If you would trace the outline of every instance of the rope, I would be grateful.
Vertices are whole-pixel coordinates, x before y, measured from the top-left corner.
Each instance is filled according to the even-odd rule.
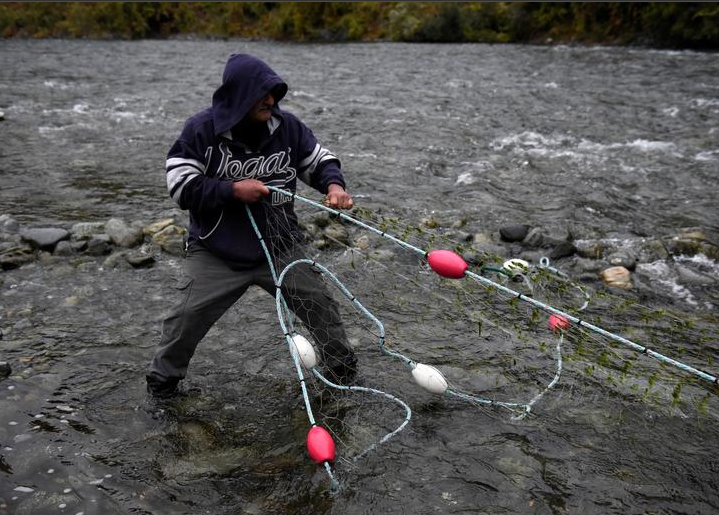
[[[719,384],[719,377],[700,370],[655,351],[649,348],[575,317],[564,311],[553,307],[520,293],[466,269],[464,275],[487,286],[496,288],[506,294],[528,303],[548,313],[559,315],[576,324],[598,334],[622,344],[637,352],[647,355],[656,360],[673,366],[711,383]],[[296,194],[273,186],[266,186],[271,190],[284,195],[311,205],[338,216],[342,219],[372,232],[422,256],[426,257],[428,252],[363,222],[349,216],[342,212]],[[546,268],[551,269],[546,261]]]

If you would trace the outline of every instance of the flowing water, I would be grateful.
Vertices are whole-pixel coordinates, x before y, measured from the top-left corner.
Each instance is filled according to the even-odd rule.
[[[719,232],[719,54],[616,48],[382,44],[304,45],[257,42],[156,41],[126,42],[0,40],[0,174],[0,214],[10,214],[26,227],[66,227],[78,221],[104,221],[111,217],[150,222],[166,215],[174,207],[165,190],[164,159],[186,118],[209,103],[229,53],[246,51],[264,58],[291,86],[283,107],[299,115],[339,157],[357,204],[414,223],[429,215],[447,222],[466,219],[468,230],[489,232],[515,222],[570,232],[576,238],[663,238],[697,227],[715,241]],[[719,438],[716,389],[695,387],[706,396],[700,407],[663,398],[649,402],[601,376],[585,374],[578,361],[568,361],[560,383],[524,421],[512,421],[506,413],[438,399],[417,391],[392,363],[379,361],[375,372],[411,405],[415,416],[402,434],[351,466],[338,463],[341,490],[331,493],[325,473],[305,457],[304,440],[308,427],[290,359],[281,344],[272,299],[252,291],[212,329],[196,354],[188,379],[201,393],[166,410],[149,409],[144,392],[144,369],[159,335],[161,319],[171,303],[182,260],[162,253],[153,268],[134,270],[104,268],[102,259],[49,258],[0,274],[0,359],[13,365],[13,375],[0,383],[0,514],[151,514],[574,513],[717,513],[719,509]],[[660,308],[671,307],[707,321],[715,317],[719,268],[714,260],[701,255],[681,258],[681,265],[698,267],[708,283],[679,285],[673,260],[642,264],[640,269],[655,291],[641,299]],[[436,339],[446,338],[443,328],[403,312],[379,311],[401,327],[425,324]],[[712,339],[696,365],[717,372],[718,341]],[[371,303],[383,285],[366,282],[361,293]],[[431,362],[433,352],[418,341],[405,344]],[[659,364],[643,364],[648,376]]]

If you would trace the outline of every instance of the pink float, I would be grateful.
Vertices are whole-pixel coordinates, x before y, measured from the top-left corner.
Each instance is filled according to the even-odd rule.
[[[308,433],[307,438],[307,446],[311,459],[315,462],[319,464],[326,462],[333,462],[335,459],[335,444],[331,436],[324,428],[317,426],[313,426]]]
[[[443,277],[454,279],[458,279],[463,278],[468,266],[464,259],[453,251],[445,250],[437,250],[430,252],[427,256],[428,262],[433,271]]]
[[[555,332],[568,329],[570,323],[565,317],[555,314],[550,315],[548,324],[550,329]]]

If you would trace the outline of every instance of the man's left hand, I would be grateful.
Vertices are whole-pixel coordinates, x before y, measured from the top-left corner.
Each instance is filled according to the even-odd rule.
[[[334,183],[329,185],[328,192],[326,196],[325,205],[331,208],[342,209],[351,209],[354,204],[350,194],[345,191],[343,187]]]

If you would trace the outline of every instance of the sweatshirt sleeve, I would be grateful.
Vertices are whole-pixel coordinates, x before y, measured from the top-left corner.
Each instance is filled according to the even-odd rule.
[[[300,180],[322,193],[326,193],[330,184],[339,184],[344,188],[345,184],[339,159],[328,149],[320,145],[310,129],[297,119],[299,127],[299,155],[298,176]]]
[[[199,212],[218,209],[233,200],[232,182],[206,176],[206,164],[201,142],[193,133],[190,124],[186,124],[182,134],[169,150],[166,166],[166,176],[168,192],[181,209],[188,209]]]

